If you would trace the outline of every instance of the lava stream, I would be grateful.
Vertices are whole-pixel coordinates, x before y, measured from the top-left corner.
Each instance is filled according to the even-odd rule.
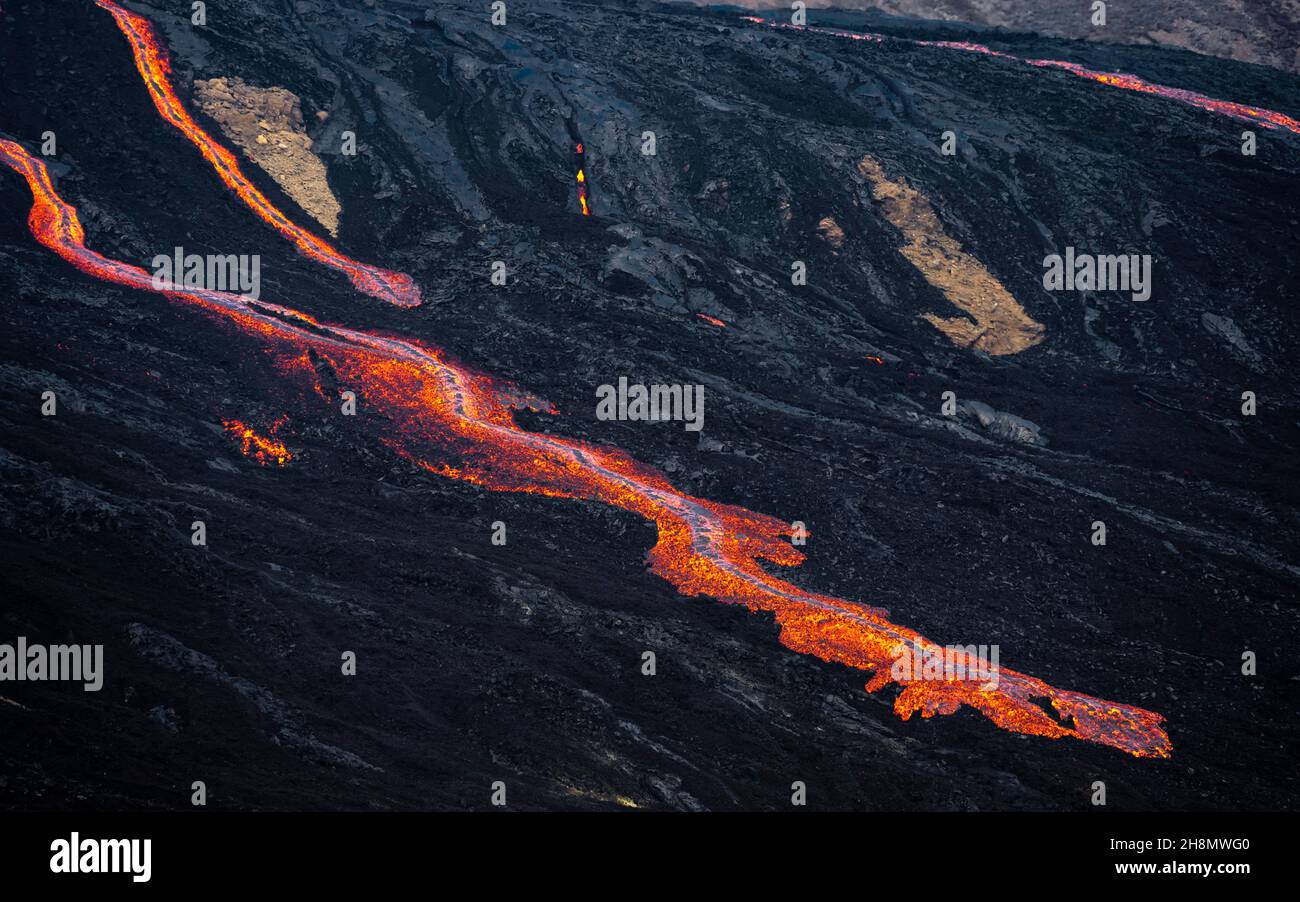
[[[34,197],[28,224],[37,241],[83,272],[106,282],[157,293],[218,318],[265,342],[287,372],[315,385],[309,350],[332,365],[341,382],[364,390],[367,403],[384,414],[385,445],[428,471],[490,489],[597,501],[638,514],[657,525],[658,541],[646,556],[653,571],[688,596],[707,595],[724,602],[773,613],[781,628],[780,641],[790,649],[873,673],[866,689],[872,692],[894,681],[903,687],[893,706],[901,717],[952,713],[964,704],[976,709],[1002,729],[1052,738],[1072,737],[1110,746],[1140,757],[1168,757],[1172,749],[1160,714],[1051,687],[1037,678],[1000,668],[997,683],[892,672],[891,665],[915,643],[927,654],[944,654],[944,649],[910,629],[890,622],[884,611],[847,600],[809,592],[767,573],[760,561],[793,567],[804,555],[788,542],[791,526],[773,517],[689,496],[673,487],[663,475],[616,449],[525,431],[515,424],[512,410],[524,407],[554,413],[554,409],[519,390],[454,363],[442,352],[415,341],[321,323],[298,311],[228,293],[198,289],[154,289],[149,272],[88,250],[76,210],[59,196],[43,163],[12,141],[0,140],[0,159],[24,177]],[[1050,716],[1036,701],[1050,702],[1060,719]],[[968,660],[972,673],[980,663]]]
[[[742,20],[774,28],[788,29],[876,43],[895,41],[914,45],[958,50],[1002,58],[1041,68],[1055,68],[1095,82],[1132,91],[1165,97],[1211,112],[1275,129],[1282,129],[1300,135],[1300,120],[1268,109],[1212,98],[1194,91],[1155,84],[1132,74],[1092,70],[1078,64],[1059,60],[1024,58],[992,49],[982,44],[960,41],[928,41],[822,27],[768,21],[756,16],[742,16]]]
[[[418,306],[421,300],[419,290],[410,275],[386,270],[351,259],[293,222],[281,211],[244,175],[234,154],[196,123],[185,108],[170,83],[170,61],[156,31],[146,18],[130,12],[111,0],[95,0],[98,6],[110,12],[129,43],[138,69],[160,115],[189,139],[214,168],[221,179],[257,215],[293,243],[304,256],[345,273],[357,289],[373,297],[404,307]]]

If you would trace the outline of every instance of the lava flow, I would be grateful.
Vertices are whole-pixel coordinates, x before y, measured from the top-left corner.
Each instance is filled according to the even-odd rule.
[[[222,422],[226,432],[240,442],[241,453],[257,461],[264,466],[274,463],[281,467],[294,457],[284,444],[273,437],[261,435],[250,426],[238,420],[229,420]],[[287,417],[281,417],[272,424],[270,431],[273,435],[287,421]]]
[[[110,12],[130,44],[137,68],[160,115],[189,139],[214,168],[221,179],[258,216],[287,238],[304,256],[345,273],[357,289],[373,297],[406,308],[420,305],[420,291],[408,274],[389,271],[353,260],[293,222],[281,211],[244,175],[235,156],[194,121],[175,92],[169,80],[170,64],[166,51],[149,20],[128,11],[111,0],[95,0],[98,6]]]
[[[944,48],[1008,59],[1041,68],[1055,68],[1095,82],[1132,91],[1166,97],[1207,111],[1274,129],[1282,129],[1300,135],[1300,120],[1276,111],[1234,102],[1215,99],[1193,91],[1154,84],[1133,74],[1096,71],[1071,62],[1057,60],[1024,58],[992,49],[982,44],[962,41],[928,41],[821,27],[769,21],[756,16],[742,16],[742,20],[770,27],[802,31],[873,43],[894,41],[920,46]]]
[[[452,362],[443,352],[416,342],[319,322],[294,310],[223,292],[194,289],[154,289],[149,272],[88,250],[76,210],[59,196],[43,163],[14,142],[0,140],[0,159],[24,177],[34,197],[28,225],[36,239],[82,272],[110,283],[158,293],[231,324],[266,344],[285,372],[316,386],[311,352],[335,371],[341,383],[357,387],[382,414],[384,445],[430,472],[493,490],[597,501],[640,515],[657,526],[658,541],[646,555],[652,571],[689,596],[703,596],[775,614],[782,643],[792,650],[873,673],[866,689],[873,692],[893,682],[903,686],[893,708],[903,718],[951,713],[968,704],[1004,730],[1053,738],[1072,737],[1113,747],[1139,757],[1168,757],[1172,749],[1160,714],[1051,687],[1042,680],[1002,668],[995,682],[954,677],[949,670],[933,676],[891,666],[914,649],[951,661],[955,653],[888,619],[884,611],[847,600],[809,592],[766,572],[761,561],[794,567],[804,555],[789,543],[792,526],[770,516],[693,497],[675,489],[663,475],[617,449],[522,430],[514,421],[513,409],[556,412],[537,398]],[[982,673],[986,664],[958,653],[959,674]]]
[[[583,216],[590,216],[590,212],[588,200],[588,187],[586,175],[584,143],[576,143],[575,154],[577,161],[577,170],[576,181],[578,185],[578,195]]]

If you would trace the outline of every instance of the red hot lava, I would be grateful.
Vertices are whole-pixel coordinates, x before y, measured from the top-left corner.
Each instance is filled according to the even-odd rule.
[[[1274,129],[1281,129],[1300,135],[1300,120],[1272,110],[1213,98],[1188,90],[1155,84],[1132,74],[1096,71],[1071,62],[1047,59],[1029,59],[994,50],[982,44],[960,41],[930,41],[847,31],[829,28],[770,21],[754,16],[742,16],[743,20],[768,27],[804,31],[847,39],[877,43],[889,41],[975,53],[1021,62],[1038,68],[1055,68],[1095,82],[1123,89],[1165,97],[1214,113]]]
[[[130,44],[137,68],[160,115],[195,145],[223,181],[255,214],[273,227],[308,258],[345,273],[357,289],[375,298],[406,308],[420,304],[420,291],[410,276],[361,263],[344,255],[325,241],[313,235],[293,222],[281,211],[246,177],[233,153],[219,143],[192,119],[172,87],[169,78],[171,71],[168,56],[151,23],[143,17],[128,11],[111,0],[95,0],[98,6],[110,12]]]
[[[584,143],[578,142],[575,148],[575,155],[577,159],[577,169],[576,180],[578,187],[578,196],[583,216],[590,216],[588,180],[586,174]]]
[[[110,283],[160,294],[236,327],[274,353],[281,371],[320,392],[311,352],[327,361],[346,384],[359,386],[385,422],[384,445],[430,472],[490,489],[597,501],[638,514],[657,525],[658,541],[646,555],[653,571],[684,593],[773,613],[781,627],[780,641],[793,650],[872,673],[868,692],[895,682],[903,687],[893,706],[899,716],[949,714],[966,704],[1005,730],[1053,738],[1071,737],[1116,748],[1138,757],[1168,757],[1172,746],[1157,713],[1056,688],[1037,678],[1002,668],[996,684],[944,675],[934,680],[892,665],[913,649],[951,658],[953,652],[888,619],[885,610],[808,591],[768,573],[762,562],[795,567],[804,555],[789,543],[791,525],[772,517],[690,496],[674,488],[663,475],[613,448],[522,430],[512,411],[526,408],[555,414],[554,408],[532,395],[454,362],[439,350],[416,341],[322,323],[299,311],[227,293],[197,289],[154,289],[149,272],[88,250],[76,210],[59,196],[44,164],[15,142],[0,140],[0,160],[24,177],[34,197],[28,227],[39,242],[85,274]],[[171,88],[166,56],[149,22],[108,0],[96,0],[114,16],[130,43],[140,72],[162,117],[185,134],[242,200],[311,259],[346,272],[360,290],[403,306],[418,304],[419,293],[410,277],[353,261],[291,222],[246,179],[232,154],[192,121]],[[249,428],[232,420],[228,426],[243,442],[280,463],[292,456],[280,445],[260,446]],[[1256,115],[1262,123],[1290,129],[1288,117],[1228,105],[1205,108],[1233,115]],[[587,215],[585,166],[579,165],[580,199]],[[981,661],[967,661],[958,673],[982,673]],[[1048,61],[1030,61],[1082,74],[1088,71]],[[881,40],[879,36],[830,33],[861,40]]]
[[[913,647],[929,655],[953,654],[914,631],[889,621],[885,610],[808,591],[768,573],[762,562],[795,567],[804,555],[790,544],[791,525],[770,516],[690,496],[674,488],[665,476],[616,449],[524,430],[515,423],[513,411],[524,407],[554,413],[554,409],[533,396],[455,363],[442,352],[414,341],[322,323],[297,311],[228,293],[196,289],[158,291],[170,299],[236,326],[273,353],[285,371],[314,386],[316,377],[307,350],[327,359],[345,384],[360,386],[368,404],[384,413],[382,443],[427,471],[489,489],[597,501],[635,513],[656,524],[659,539],[647,556],[651,569],[689,597],[702,595],[776,615],[782,643],[793,650],[873,673],[867,691],[875,691],[892,682],[903,686],[894,706],[899,716],[949,714],[967,704],[1005,730],[1054,738],[1071,737],[1110,746],[1140,757],[1167,757],[1172,749],[1160,714],[1056,688],[1035,677],[1000,668],[997,683],[944,676],[934,679],[891,666]],[[0,159],[25,178],[34,198],[28,225],[37,241],[83,272],[106,282],[155,292],[149,272],[88,250],[76,210],[58,195],[44,163],[13,142],[0,139]],[[960,673],[980,673],[981,662],[972,660]],[[1039,701],[1051,706],[1057,716],[1050,716]]]
[[[241,453],[265,466],[274,463],[279,466],[283,466],[294,457],[282,442],[272,437],[287,421],[287,417],[279,417],[270,428],[271,436],[260,435],[256,430],[239,420],[222,421],[226,432],[240,442]]]

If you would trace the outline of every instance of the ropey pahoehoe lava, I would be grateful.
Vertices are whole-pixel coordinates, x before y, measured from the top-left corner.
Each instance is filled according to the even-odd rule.
[[[804,590],[765,571],[761,561],[794,567],[804,555],[790,544],[791,525],[774,517],[697,498],[676,489],[665,476],[616,449],[527,431],[514,422],[514,409],[556,412],[549,404],[517,388],[472,370],[425,343],[317,320],[290,307],[211,290],[167,288],[160,292],[173,301],[234,324],[280,359],[285,373],[316,386],[308,351],[327,361],[343,382],[360,388],[369,404],[385,413],[388,424],[380,439],[388,448],[433,473],[494,490],[596,501],[640,515],[658,528],[658,540],[647,556],[652,569],[686,596],[704,595],[775,615],[787,648],[873,673],[866,687],[873,692],[893,682],[903,685],[894,707],[900,716],[948,714],[968,705],[1005,730],[1052,738],[1072,737],[1109,746],[1139,757],[1168,757],[1172,748],[1159,713],[1059,689],[1033,677],[1003,668],[996,686],[974,679],[927,679],[901,674],[890,666],[912,646],[940,655],[944,649],[914,631],[890,621],[882,609]],[[225,184],[308,258],[345,271],[359,289],[403,307],[417,303],[420,295],[411,277],[353,261],[292,222],[243,176],[233,154],[194,123],[170,86],[166,54],[148,22],[107,0],[96,1],[113,14],[129,41],[158,112],[197,146]],[[44,163],[12,140],[0,141],[0,159],[26,179],[34,200],[28,224],[37,240],[86,275],[134,289],[158,291],[147,271],[91,251],[75,208],[60,196]],[[979,662],[969,661],[969,672],[980,672]]]

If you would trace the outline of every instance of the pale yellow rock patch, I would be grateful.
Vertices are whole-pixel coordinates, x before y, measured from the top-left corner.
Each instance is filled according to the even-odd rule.
[[[953,304],[969,316],[943,317],[931,312],[923,317],[957,345],[976,348],[994,356],[1015,354],[1040,343],[1045,338],[1045,327],[1031,318],[1009,292],[976,258],[965,252],[957,241],[947,235],[927,198],[904,181],[887,179],[879,162],[865,155],[857,169],[871,183],[873,195],[886,219],[901,232],[907,241],[899,252]]]
[[[312,142],[305,130],[299,97],[286,89],[277,87],[261,88],[250,85],[236,77],[194,81],[194,96],[199,108],[219,124],[224,134],[261,168],[304,210],[319,222],[333,235],[337,235],[341,206],[329,187],[324,164],[311,150]]]

